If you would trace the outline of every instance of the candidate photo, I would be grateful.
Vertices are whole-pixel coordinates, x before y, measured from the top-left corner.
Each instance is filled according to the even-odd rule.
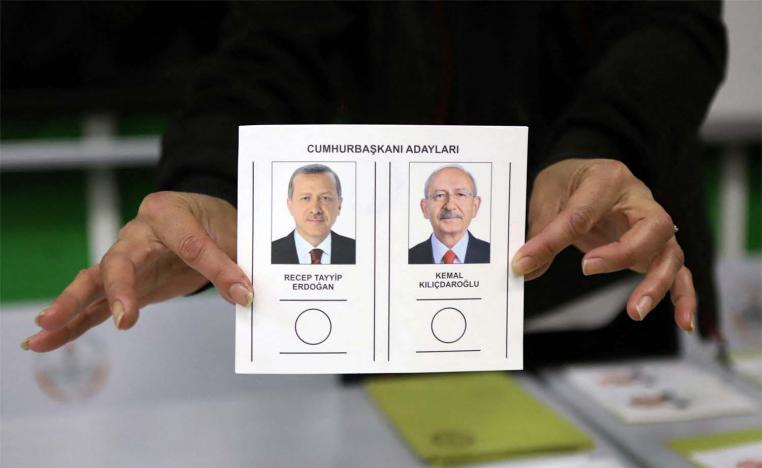
[[[490,243],[474,236],[469,229],[472,220],[477,216],[482,201],[478,194],[475,178],[469,171],[457,164],[436,169],[428,177],[424,185],[424,198],[420,200],[421,215],[430,223],[432,232],[428,238],[409,249],[408,254],[409,264],[443,264],[490,263]]]
[[[297,168],[291,176],[288,184],[287,203],[288,211],[294,221],[294,228],[288,235],[272,242],[271,251],[271,264],[355,264],[355,239],[335,233],[332,229],[341,213],[342,203],[342,190],[340,178],[331,168],[323,164],[310,164]]]

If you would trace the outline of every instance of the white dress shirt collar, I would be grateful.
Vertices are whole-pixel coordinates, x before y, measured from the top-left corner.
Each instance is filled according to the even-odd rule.
[[[323,251],[321,258],[321,264],[330,264],[331,254],[331,233],[316,247],[314,247],[301,236],[297,230],[294,230],[294,239],[298,258],[300,264],[311,264],[311,260],[310,251],[316,248]]]
[[[448,250],[452,250],[456,256],[454,263],[464,263],[468,246],[469,238],[468,230],[459,241],[450,249],[444,244],[438,240],[434,234],[431,235],[432,252],[434,261],[436,263],[443,263],[443,257]]]

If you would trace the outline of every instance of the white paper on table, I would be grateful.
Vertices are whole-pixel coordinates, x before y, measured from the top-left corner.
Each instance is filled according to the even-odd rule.
[[[601,405],[627,423],[650,423],[680,421],[710,417],[751,413],[758,407],[754,401],[732,388],[717,377],[691,364],[671,360],[667,361],[645,361],[616,365],[572,366],[565,371],[566,379]]]
[[[482,463],[466,466],[474,468],[625,468],[622,464],[614,458],[602,456],[593,456],[588,453],[581,453],[579,454],[566,454],[562,455],[554,454],[531,456],[524,458]]]
[[[754,442],[752,443],[740,444],[732,447],[702,451],[692,452],[690,459],[702,466],[709,468],[738,468],[743,461],[755,461],[757,464],[762,463],[762,442]]]
[[[731,367],[736,373],[749,380],[759,385],[762,385],[762,355],[749,353],[731,353],[730,356]]]
[[[238,263],[252,279],[256,293],[251,308],[236,307],[236,373],[345,373],[430,372],[522,369],[523,363],[523,279],[510,272],[508,261],[524,242],[526,180],[527,127],[326,125],[294,125],[286,126],[242,126],[239,131],[238,204]],[[332,232],[356,239],[356,262],[351,265],[287,265],[271,263],[271,243],[295,229],[287,207],[287,182],[296,168],[315,162],[329,166],[341,179],[343,203]],[[473,235],[490,243],[490,263],[441,265],[408,264],[408,249],[429,237],[432,231],[419,206],[427,176],[439,167],[459,164],[474,176],[482,205],[468,228]]]

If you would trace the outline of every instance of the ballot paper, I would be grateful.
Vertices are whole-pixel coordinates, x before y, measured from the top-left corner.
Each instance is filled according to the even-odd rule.
[[[691,364],[674,360],[661,361],[646,361],[615,365],[575,366],[565,370],[565,378],[609,411],[627,423],[653,423],[679,421],[730,415],[748,414],[758,410],[758,404],[725,383],[719,378]]]
[[[757,467],[762,465],[762,427],[748,430],[696,436],[671,440],[667,444],[675,451],[698,466],[708,468],[734,468]]]
[[[289,125],[285,126],[241,126],[239,132],[238,201],[238,264],[251,277],[255,292],[252,307],[236,307],[236,373],[343,373],[430,372],[522,369],[523,279],[510,272],[509,260],[524,242],[527,138],[527,127],[326,125]]]
[[[735,468],[747,466],[750,467],[757,467],[762,466],[762,442],[753,443],[745,444],[729,448],[694,452],[690,459],[701,466],[711,468]]]

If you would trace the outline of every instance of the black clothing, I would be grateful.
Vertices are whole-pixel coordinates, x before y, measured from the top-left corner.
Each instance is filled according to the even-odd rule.
[[[490,263],[490,243],[477,238],[469,232],[469,238],[464,263],[468,264],[473,263]],[[409,249],[408,254],[408,264],[432,264],[437,263],[433,257],[433,250],[431,242],[431,236],[424,241]]]
[[[621,160],[643,181],[681,229],[678,237],[693,275],[699,301],[698,325],[703,336],[714,334],[715,299],[712,276],[713,258],[701,182],[701,162],[692,144],[724,72],[727,45],[718,3],[620,2],[559,3],[541,2],[311,3],[307,4],[250,2],[237,6],[231,20],[229,33],[220,50],[199,75],[188,107],[165,135],[159,174],[159,188],[204,193],[236,203],[237,126],[249,124],[310,124],[331,123],[380,124],[525,125],[529,126],[529,185],[541,169],[566,157],[599,157]],[[675,352],[677,345],[671,306],[666,298],[643,323],[631,323],[626,316],[600,331],[527,335],[525,358],[530,366],[534,356],[562,348],[564,357]],[[525,312],[528,318],[630,273],[582,277],[579,252],[568,248],[541,279],[526,283]]]
[[[294,230],[290,234],[271,243],[271,264],[299,264],[299,261],[294,236]],[[355,240],[338,234],[331,230],[331,264],[355,264]]]

